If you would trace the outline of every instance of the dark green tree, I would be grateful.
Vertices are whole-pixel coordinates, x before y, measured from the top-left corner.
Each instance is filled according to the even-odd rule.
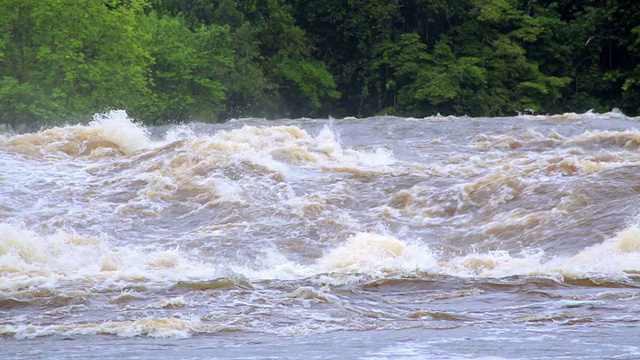
[[[215,24],[228,27],[230,40],[229,45],[233,55],[231,69],[220,79],[227,90],[223,117],[254,116],[278,117],[283,116],[309,116],[318,115],[323,100],[336,98],[340,96],[332,76],[323,62],[313,58],[311,52],[311,46],[304,31],[297,25],[293,13],[293,8],[281,0],[258,1],[254,0],[231,0],[182,2],[157,0],[153,2],[154,8],[163,13],[184,17],[193,29],[203,25],[208,27]]]

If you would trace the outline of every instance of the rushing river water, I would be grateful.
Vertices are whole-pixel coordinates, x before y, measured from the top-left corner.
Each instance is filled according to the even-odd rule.
[[[136,125],[122,112],[111,112],[86,125],[60,127],[29,134],[0,136],[0,359],[138,358],[149,359],[220,358],[329,359],[640,359],[640,130],[639,121],[616,112],[497,118],[435,117],[422,119],[387,117],[360,119],[237,120],[217,125],[198,124],[144,128]]]

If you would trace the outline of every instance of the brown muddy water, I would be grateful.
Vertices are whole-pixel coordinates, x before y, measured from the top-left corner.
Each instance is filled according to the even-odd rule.
[[[29,134],[0,134],[0,355],[1,359],[76,359],[80,358],[203,359],[640,359],[640,121],[617,112],[498,118],[441,117],[415,118],[236,120],[217,125],[196,124],[146,128],[134,124],[122,111],[97,116],[90,124],[55,128]]]

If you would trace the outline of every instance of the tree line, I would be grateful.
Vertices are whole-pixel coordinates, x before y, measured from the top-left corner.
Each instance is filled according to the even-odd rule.
[[[305,117],[391,114],[403,116],[453,115],[504,116],[527,110],[539,113],[582,112],[591,109],[605,112],[617,107],[630,116],[640,113],[640,7],[631,0],[279,0],[0,0],[0,123],[16,126],[28,124],[57,124],[111,109],[126,109],[131,116],[151,125],[190,121],[219,121],[236,117]]]

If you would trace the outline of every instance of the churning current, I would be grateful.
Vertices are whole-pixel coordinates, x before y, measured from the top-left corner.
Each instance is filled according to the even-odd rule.
[[[432,117],[421,119],[384,116],[364,119],[243,119],[215,125],[203,124],[142,127],[121,111],[98,115],[87,125],[64,126],[26,134],[0,133],[0,344],[5,358],[122,358],[125,354],[143,359],[177,358],[528,359],[640,359],[640,122],[617,112],[498,118]]]

